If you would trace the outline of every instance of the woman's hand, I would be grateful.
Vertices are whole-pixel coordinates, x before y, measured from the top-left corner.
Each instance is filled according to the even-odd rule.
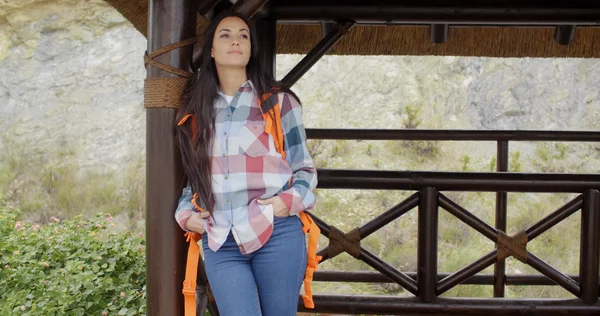
[[[290,212],[286,205],[283,201],[280,196],[275,196],[268,199],[262,200],[257,200],[258,204],[265,205],[272,204],[273,208],[274,216],[279,217],[286,217],[290,216]]]
[[[191,231],[196,232],[202,234],[204,233],[204,223],[205,219],[209,217],[211,215],[207,212],[199,212],[191,215],[185,223],[185,228]]]

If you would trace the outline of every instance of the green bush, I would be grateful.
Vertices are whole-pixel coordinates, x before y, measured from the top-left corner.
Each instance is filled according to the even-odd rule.
[[[0,315],[136,315],[145,314],[146,285],[144,242],[141,236],[125,232],[117,233],[112,217],[108,214],[99,214],[89,219],[76,218],[62,221],[55,217],[50,224],[40,226],[16,220],[20,212],[6,206],[0,195],[0,281]]]

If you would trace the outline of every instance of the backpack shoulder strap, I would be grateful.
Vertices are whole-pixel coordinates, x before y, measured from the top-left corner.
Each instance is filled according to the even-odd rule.
[[[313,275],[322,257],[317,255],[318,239],[320,235],[320,230],[310,215],[306,212],[302,211],[299,215],[303,225],[302,230],[308,234],[308,246],[307,244],[308,259],[304,282],[304,288],[305,292],[302,296],[305,308],[314,308],[314,303],[312,295],[312,288],[311,284],[313,279]],[[259,100],[261,111],[266,123],[265,131],[273,136],[276,149],[285,161],[286,154],[284,148],[284,138],[281,120],[281,102],[278,91],[263,95]]]
[[[263,95],[258,101],[261,112],[266,123],[265,128],[265,132],[273,137],[275,145],[277,151],[285,161],[286,155],[284,145],[284,139],[283,130],[281,122],[281,105],[278,90],[273,91]]]

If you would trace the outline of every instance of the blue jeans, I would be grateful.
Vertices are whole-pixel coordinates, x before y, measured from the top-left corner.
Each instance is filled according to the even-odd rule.
[[[307,265],[307,253],[305,237],[300,219],[296,216],[274,218],[274,227],[272,235],[265,245],[255,252],[247,255],[242,255],[231,233],[222,247],[216,253],[208,247],[205,235],[202,239],[205,267],[210,285],[221,316],[296,316],[300,291]]]

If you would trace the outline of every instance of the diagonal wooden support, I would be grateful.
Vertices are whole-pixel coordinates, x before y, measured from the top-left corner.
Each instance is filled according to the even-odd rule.
[[[238,0],[232,7],[232,11],[238,12],[250,19],[269,1],[267,0]]]
[[[204,16],[208,18],[208,14],[218,5],[222,0],[201,0],[203,1],[199,1],[198,12],[201,16]]]
[[[329,246],[321,250],[319,253],[323,258],[321,262],[334,257],[345,251],[354,257],[358,259],[361,251],[360,240],[367,237],[377,230],[403,215],[418,205],[419,201],[418,193],[415,193],[397,205],[362,226],[358,227],[347,233],[345,233],[333,226],[328,225],[317,217],[311,214],[317,224],[320,227],[322,234],[329,238],[330,242]]]
[[[567,203],[526,230],[510,236],[500,230],[493,228],[442,194],[439,197],[440,206],[460,220],[496,243],[496,249],[473,263],[439,281],[437,291],[438,295],[445,292],[481,271],[494,262],[501,262],[511,256],[535,269],[545,275],[556,284],[561,286],[579,298],[581,291],[579,285],[570,277],[562,273],[531,253],[526,250],[527,243],[583,207],[584,198],[580,195]],[[594,292],[590,296],[588,302],[597,302],[592,296],[597,294],[597,283],[593,283],[590,291]],[[590,277],[590,281],[598,278]],[[502,283],[507,282],[504,277]],[[499,282],[496,278],[495,282]]]
[[[319,255],[323,257],[322,262],[333,257],[338,255],[342,252],[346,252],[370,266],[414,295],[418,295],[417,283],[414,279],[392,267],[374,254],[360,246],[360,240],[368,236],[393,220],[398,218],[412,209],[419,204],[419,194],[417,192],[391,209],[365,224],[347,233],[341,231],[335,227],[329,225],[321,220],[316,216],[312,214],[311,215],[323,234],[330,240],[330,245],[319,251]]]
[[[344,21],[337,23],[335,28],[327,35],[303,58],[281,81],[284,84],[291,87],[329,50],[334,45],[355,25],[355,21]]]
[[[489,266],[497,262],[498,252],[497,250],[494,250],[477,260],[452,274],[445,277],[438,282],[437,285],[436,293],[438,296],[445,292],[462,283],[466,280],[472,277]]]
[[[330,239],[330,244],[325,248],[319,251],[319,255],[323,256],[324,260],[333,258],[343,252],[347,252],[357,259],[362,261],[401,286],[413,294],[417,296],[417,285],[415,280],[386,263],[371,252],[361,247],[360,242],[361,238],[367,237],[365,235],[361,236],[361,228],[356,228],[346,234],[335,227],[328,225],[316,217],[312,216],[317,224],[321,228],[321,232]]]
[[[332,233],[335,235],[333,244],[350,244],[354,243],[358,245],[358,248],[353,248],[354,257],[357,258],[361,250],[365,251],[360,246],[360,240],[365,238],[389,223],[405,214],[419,204],[419,194],[415,193],[403,201],[387,211],[363,225],[346,234],[345,234],[338,229],[329,225],[313,214],[310,214],[313,218],[320,229],[322,234],[332,241],[332,239],[330,231],[332,228],[338,230]],[[321,263],[331,258],[329,255],[329,246],[320,250],[318,255],[322,257]],[[344,241],[344,236],[348,236],[349,241]],[[330,253],[338,256],[337,250]],[[348,247],[356,247],[352,246],[348,245]]]

